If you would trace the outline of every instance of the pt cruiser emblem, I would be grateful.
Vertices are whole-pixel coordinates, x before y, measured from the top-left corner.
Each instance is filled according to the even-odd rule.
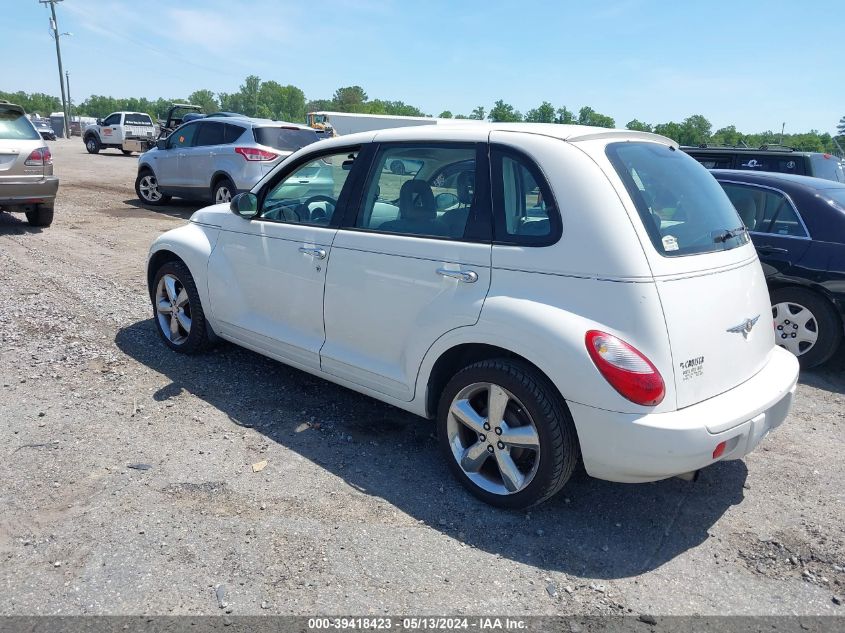
[[[727,329],[726,332],[737,333],[741,333],[743,337],[747,339],[748,335],[751,331],[758,320],[760,315],[755,316],[755,317],[748,319],[736,326]]]

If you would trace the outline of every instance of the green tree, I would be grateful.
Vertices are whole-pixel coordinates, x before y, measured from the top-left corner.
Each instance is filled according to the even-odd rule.
[[[439,114],[437,118],[453,119],[453,115],[451,111],[445,110]]]
[[[20,91],[13,93],[0,91],[0,99],[6,100],[22,107],[29,114],[37,114],[47,117],[53,112],[61,110],[61,103],[59,98],[42,93],[27,93]],[[74,113],[76,113],[76,107],[74,107]]]
[[[485,108],[482,106],[476,106],[468,117],[470,119],[481,120],[485,120]]]
[[[690,145],[694,146],[709,143],[711,134],[711,123],[702,115],[693,115],[685,119],[681,124],[680,138],[677,139],[681,145]]]
[[[730,147],[738,146],[743,140],[743,135],[736,130],[735,126],[731,125],[719,129],[711,136],[710,141],[711,144],[715,145],[732,146]]]
[[[525,116],[525,121],[543,123],[555,123],[555,109],[550,102],[544,101],[541,105],[528,111]]]
[[[194,91],[188,98],[188,102],[200,106],[205,114],[209,114],[220,110],[219,104],[212,91],[205,89]]]
[[[599,113],[588,106],[585,106],[580,109],[578,119],[578,124],[583,125],[610,128],[615,127],[615,122],[613,118]]]
[[[368,97],[362,87],[357,85],[353,86],[340,88],[335,91],[333,98],[334,107],[339,111],[344,112],[361,112]]]
[[[306,112],[327,111],[332,111],[334,108],[334,104],[332,100],[326,99],[315,99],[307,102],[306,107]]]
[[[681,124],[674,122],[668,122],[655,125],[654,128],[654,132],[667,137],[678,142],[682,134],[682,128]]]
[[[258,115],[266,118],[294,122],[305,121],[305,97],[303,91],[292,85],[283,86],[272,80],[261,83],[258,94]]]
[[[626,124],[626,129],[630,130],[646,132],[651,132],[654,130],[650,124],[642,122],[636,119],[633,119]]]
[[[491,121],[496,122],[515,122],[522,121],[522,116],[520,112],[514,109],[512,105],[504,103],[501,99],[496,101],[487,118]]]
[[[562,124],[572,124],[577,123],[573,112],[569,110],[565,105],[557,109],[556,114],[555,123]]]
[[[467,115],[459,114],[454,116],[454,118],[460,120],[465,120],[469,118],[471,118],[466,116]]]
[[[844,116],[842,117],[841,117],[837,126],[837,132],[839,136],[845,136],[845,116]]]

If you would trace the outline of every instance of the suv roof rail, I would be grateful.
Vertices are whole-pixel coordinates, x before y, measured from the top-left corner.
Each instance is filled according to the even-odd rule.
[[[763,151],[770,150],[795,151],[799,151],[793,147],[784,145],[777,143],[765,143],[758,148]]]

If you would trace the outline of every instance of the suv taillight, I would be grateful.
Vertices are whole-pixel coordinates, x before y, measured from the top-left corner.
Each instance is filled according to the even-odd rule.
[[[661,375],[649,359],[633,347],[617,337],[600,331],[591,330],[586,333],[585,342],[589,354],[597,368],[610,385],[624,397],[634,403],[646,406],[653,406],[659,404],[665,396],[665,386]]]
[[[271,161],[279,157],[275,153],[259,149],[247,147],[235,147],[235,152],[243,156],[247,161]]]
[[[50,164],[52,160],[51,152],[48,148],[44,147],[33,150],[25,162],[25,166],[42,166],[46,164]]]

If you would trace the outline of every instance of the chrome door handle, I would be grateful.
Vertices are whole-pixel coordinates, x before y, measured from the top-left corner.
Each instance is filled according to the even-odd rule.
[[[325,250],[321,248],[311,248],[303,246],[299,248],[299,252],[311,255],[321,260],[326,258],[327,254]]]
[[[442,276],[452,278],[465,283],[474,283],[478,280],[478,276],[476,272],[472,271],[448,270],[450,269],[439,268],[436,272]]]

